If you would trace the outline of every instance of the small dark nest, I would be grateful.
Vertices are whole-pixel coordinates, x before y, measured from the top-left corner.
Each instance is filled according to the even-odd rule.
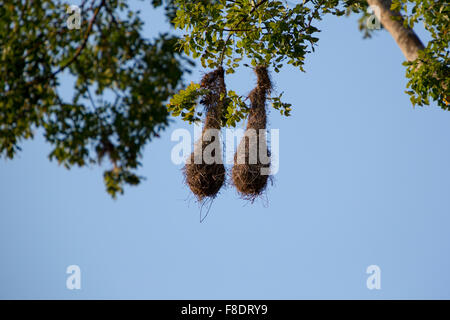
[[[257,86],[251,92],[249,96],[251,104],[251,108],[249,112],[247,127],[247,133],[249,129],[256,130],[257,139],[250,139],[246,135],[238,146],[238,150],[234,157],[234,165],[232,171],[232,180],[236,188],[243,198],[248,200],[253,201],[263,193],[266,188],[269,178],[268,174],[262,174],[262,170],[268,173],[270,165],[270,163],[265,164],[261,163],[260,154],[266,152],[268,157],[271,157],[264,137],[260,137],[259,130],[266,128],[267,117],[266,112],[266,98],[272,88],[271,82],[266,67],[262,66],[258,66],[255,70],[257,77]],[[250,149],[257,152],[256,164],[250,163]],[[244,161],[237,161],[239,152],[243,152]],[[251,146],[250,143],[257,143],[257,146]],[[263,148],[262,152],[260,152],[259,148]]]
[[[270,163],[266,164],[261,163],[259,156],[256,164],[250,164],[249,162],[248,142],[245,151],[245,163],[241,164],[237,163],[237,152],[234,157],[234,165],[232,169],[232,177],[233,183],[236,188],[243,199],[253,201],[261,195],[262,195],[267,186],[267,183],[270,178],[269,174],[262,174],[262,169],[268,173],[270,167]],[[270,153],[265,145],[263,143],[263,147],[267,152],[267,156],[270,157]],[[244,139],[248,141],[245,137]]]
[[[225,181],[225,169],[223,164],[204,164],[206,163],[198,164],[194,164],[194,154],[191,154],[191,164],[186,164],[183,169],[185,180],[191,190],[200,202],[207,197],[215,197],[223,185]]]
[[[199,201],[203,201],[206,197],[214,198],[224,184],[225,180],[225,169],[223,163],[206,164],[202,158],[202,163],[195,163],[194,153],[192,153],[188,162],[183,169],[186,183]],[[219,95],[226,92],[223,67],[204,75],[201,84],[203,88],[208,89],[208,92],[200,101],[204,106],[207,112],[201,139],[201,152],[203,153],[206,147],[213,143],[217,143],[214,138],[210,141],[204,141],[204,134],[207,129],[220,129],[220,117],[222,110],[222,102]],[[220,148],[220,142],[217,147]],[[212,156],[215,156],[214,151]]]

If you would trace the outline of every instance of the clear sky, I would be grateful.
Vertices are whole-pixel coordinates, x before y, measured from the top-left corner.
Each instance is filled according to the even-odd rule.
[[[126,189],[126,194],[114,202],[105,191],[102,178],[103,168],[65,169],[47,159],[50,148],[38,134],[35,140],[23,143],[23,151],[12,161],[0,160],[0,298],[31,298],[88,299],[92,298],[161,299],[270,299],[337,298],[341,299],[450,298],[450,199],[449,194],[450,162],[450,113],[442,111],[436,104],[423,108],[413,108],[404,92],[406,81],[401,51],[387,32],[378,32],[373,39],[363,40],[354,18],[327,17],[321,24],[322,31],[317,51],[307,57],[306,74],[289,67],[272,76],[276,87],[293,106],[292,117],[284,118],[274,109],[269,114],[270,128],[280,129],[280,167],[273,186],[268,187],[267,196],[253,204],[241,200],[230,185],[213,202],[208,218],[199,224],[199,207],[182,181],[181,166],[171,163],[170,154],[176,143],[170,140],[171,133],[178,128],[193,130],[192,126],[176,121],[157,139],[146,146],[141,173],[148,178],[140,186]],[[148,37],[168,28],[162,13],[149,8],[146,1],[142,6]],[[247,94],[256,82],[249,68],[243,68],[227,80],[228,88]],[[66,267],[77,264],[81,269],[81,290],[67,290],[66,285]],[[381,268],[381,290],[368,290],[366,268],[374,264]],[[198,67],[186,81],[199,80],[203,71]],[[71,92],[66,87],[63,92],[70,96]]]

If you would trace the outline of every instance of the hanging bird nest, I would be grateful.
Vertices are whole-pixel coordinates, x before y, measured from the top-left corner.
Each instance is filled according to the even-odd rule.
[[[205,74],[201,82],[201,87],[208,90],[200,102],[204,107],[206,112],[204,126],[201,137],[194,147],[194,151],[190,156],[183,170],[186,183],[200,202],[209,197],[214,198],[218,193],[225,181],[225,170],[222,159],[221,144],[219,138],[222,111],[223,107],[223,98],[226,94],[226,90],[224,78],[224,71],[221,67],[211,72]]]
[[[233,183],[243,198],[253,201],[262,194],[266,187],[269,178],[270,158],[270,153],[268,149],[265,132],[267,119],[266,110],[266,100],[271,91],[272,86],[266,66],[258,66],[254,69],[257,76],[257,86],[253,89],[249,95],[251,106],[249,113],[246,131],[242,139],[234,156],[234,165],[232,171],[232,177]]]

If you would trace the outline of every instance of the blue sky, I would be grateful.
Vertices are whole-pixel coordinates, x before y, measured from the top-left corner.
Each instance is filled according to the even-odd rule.
[[[251,204],[241,200],[230,185],[213,202],[208,218],[199,224],[199,207],[182,181],[181,165],[175,166],[169,158],[175,143],[169,139],[173,129],[184,128],[193,131],[192,126],[176,121],[157,139],[146,146],[141,173],[148,178],[139,187],[126,189],[126,194],[115,201],[106,194],[102,179],[103,168],[65,169],[47,159],[50,148],[39,135],[33,140],[23,144],[23,151],[12,161],[0,160],[0,298],[36,298],[83,299],[100,298],[151,299],[290,299],[316,298],[335,299],[450,298],[450,232],[450,199],[448,195],[450,176],[448,139],[450,114],[435,106],[413,108],[404,92],[406,81],[401,51],[387,32],[378,32],[373,39],[363,40],[357,28],[356,17],[342,18],[327,17],[320,25],[322,30],[317,51],[307,57],[306,74],[289,67],[272,76],[276,87],[293,106],[292,116],[284,119],[275,109],[269,112],[269,127],[280,129],[280,169],[263,199]],[[256,80],[249,69],[243,68],[227,79],[227,88],[248,94]],[[162,13],[142,5],[146,34],[150,36],[168,28]],[[81,290],[67,290],[66,285],[66,267],[75,264],[81,267]],[[366,268],[373,263],[381,268],[381,290],[368,290]],[[203,71],[198,67],[187,80],[199,81]],[[64,88],[63,94],[71,95],[70,89]],[[428,39],[420,29],[421,38]]]

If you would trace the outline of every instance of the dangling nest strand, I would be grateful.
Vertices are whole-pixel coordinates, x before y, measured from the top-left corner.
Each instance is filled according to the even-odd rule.
[[[224,183],[225,179],[225,170],[222,159],[221,147],[219,135],[223,102],[221,99],[221,94],[225,95],[226,89],[224,79],[224,71],[221,67],[216,70],[209,73],[204,76],[201,83],[201,87],[208,90],[208,93],[204,96],[200,102],[205,108],[206,114],[202,136],[196,144],[194,150],[183,169],[185,180],[191,190],[200,202],[208,197],[215,197]]]
[[[255,70],[257,77],[257,85],[251,92],[249,96],[251,107],[249,113],[247,126],[245,134],[234,157],[234,165],[232,171],[232,178],[235,186],[243,198],[253,201],[265,190],[269,178],[270,158],[270,153],[267,146],[265,132],[267,119],[266,112],[266,99],[272,88],[270,78],[266,66],[258,66]]]

